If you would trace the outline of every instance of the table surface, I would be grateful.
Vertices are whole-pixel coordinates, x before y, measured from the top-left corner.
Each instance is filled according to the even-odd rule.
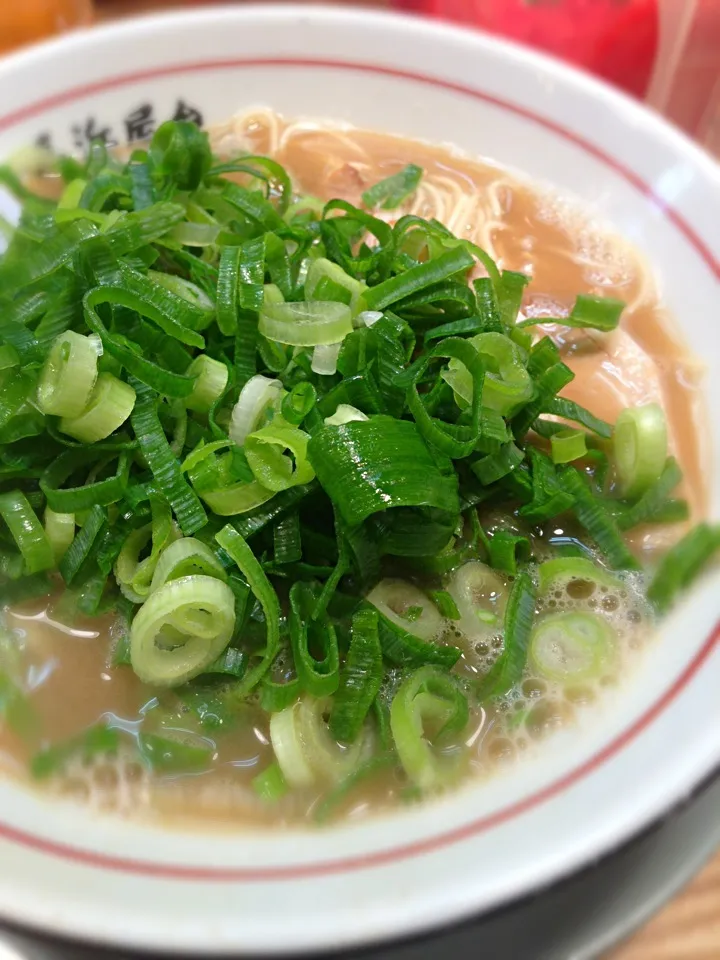
[[[718,960],[720,956],[720,854],[718,854],[692,884],[646,926],[606,960]],[[193,5],[191,0],[96,0],[99,19],[141,13],[153,9]],[[382,7],[388,5],[387,0],[365,0],[366,5]]]

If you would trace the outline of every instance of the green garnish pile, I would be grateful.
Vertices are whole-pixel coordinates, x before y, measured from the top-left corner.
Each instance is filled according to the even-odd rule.
[[[258,791],[269,798],[312,783],[323,768],[335,790],[399,759],[409,781],[422,790],[437,788],[445,770],[429,741],[462,731],[471,704],[502,697],[522,678],[535,614],[536,581],[530,561],[534,534],[569,517],[613,571],[638,567],[622,535],[636,524],[684,519],[687,505],[671,496],[681,472],[668,453],[664,418],[657,406],[626,411],[617,430],[559,394],[574,377],[550,338],[533,336],[541,321],[517,318],[528,277],[499,268],[485,252],[435,221],[403,215],[392,226],[372,212],[398,207],[417,186],[422,172],[413,166],[368,190],[362,206],[295,196],[288,173],[271,158],[248,156],[226,161],[212,156],[207,136],[190,123],[170,122],[124,163],[95,143],[85,161],[57,159],[62,192],[58,203],[35,195],[6,167],[0,177],[23,207],[0,264],[0,570],[5,602],[64,590],[63,609],[89,615],[117,609],[130,625],[115,657],[155,687],[177,687],[190,704],[201,683],[214,682],[226,705],[254,698],[269,712],[278,761],[258,777]],[[425,600],[451,622],[460,616],[443,578],[473,558],[513,579],[501,631],[505,648],[488,674],[472,684],[453,673],[461,647],[419,637],[413,626],[424,605],[405,610],[406,629],[363,599],[388,569],[426,584]],[[701,524],[666,556],[649,587],[648,598],[663,611],[718,546],[718,530]],[[619,323],[621,302],[581,295],[562,324],[610,331]],[[147,734],[141,747],[157,768],[167,769],[167,751]],[[404,676],[389,709],[379,692],[389,669]],[[484,530],[477,506],[506,514],[511,526]],[[423,740],[423,722],[436,732]]]

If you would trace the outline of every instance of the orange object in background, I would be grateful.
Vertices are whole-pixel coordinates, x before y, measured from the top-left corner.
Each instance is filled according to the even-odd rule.
[[[8,0],[0,0],[0,52],[4,53],[24,44],[45,38],[76,26],[91,23],[93,14],[93,0],[17,0],[13,3]]]

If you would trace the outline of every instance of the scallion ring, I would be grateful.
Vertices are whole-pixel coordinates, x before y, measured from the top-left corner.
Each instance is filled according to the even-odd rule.
[[[184,402],[188,409],[202,413],[207,413],[215,402],[223,395],[227,386],[229,375],[227,365],[204,354],[199,354],[190,364],[186,372],[187,376],[196,378],[191,394],[186,398]]]
[[[170,581],[193,575],[201,575],[214,577],[224,581],[227,579],[224,569],[214,552],[204,542],[192,537],[185,537],[174,541],[167,546],[160,555],[152,579],[150,591],[155,592]]]
[[[98,350],[95,340],[69,330],[57,337],[53,343],[42,371],[38,388],[38,404],[44,413],[64,417],[78,417],[87,405],[97,379]]]
[[[136,615],[132,623],[130,638],[131,660],[134,671],[143,682],[157,686],[174,686],[184,683],[203,672],[226,648],[232,636],[235,625],[235,604],[233,592],[228,585],[215,577],[192,575],[169,581],[151,594]]]
[[[614,657],[616,638],[610,624],[602,617],[594,613],[564,612],[543,618],[533,629],[530,645],[530,659],[540,674],[552,680],[564,682],[600,679],[611,665]]]
[[[76,417],[62,417],[58,428],[64,433],[82,442],[89,444],[106,439],[126,421],[132,412],[137,397],[133,388],[110,373],[100,373],[85,409]]]
[[[337,343],[353,330],[351,309],[348,305],[334,301],[317,301],[274,304],[266,301],[261,309],[258,328],[260,333],[269,339],[281,343],[296,346],[312,346]]]
[[[660,477],[666,462],[668,440],[665,414],[659,404],[651,403],[626,409],[619,416],[614,428],[614,445],[615,463],[622,496],[635,499]]]

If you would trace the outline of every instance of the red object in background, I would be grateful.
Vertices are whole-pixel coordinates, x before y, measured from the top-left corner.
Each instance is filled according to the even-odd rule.
[[[648,88],[658,47],[659,31],[658,0],[398,0],[398,7],[478,27],[547,52],[588,70],[640,97],[644,96]]]

